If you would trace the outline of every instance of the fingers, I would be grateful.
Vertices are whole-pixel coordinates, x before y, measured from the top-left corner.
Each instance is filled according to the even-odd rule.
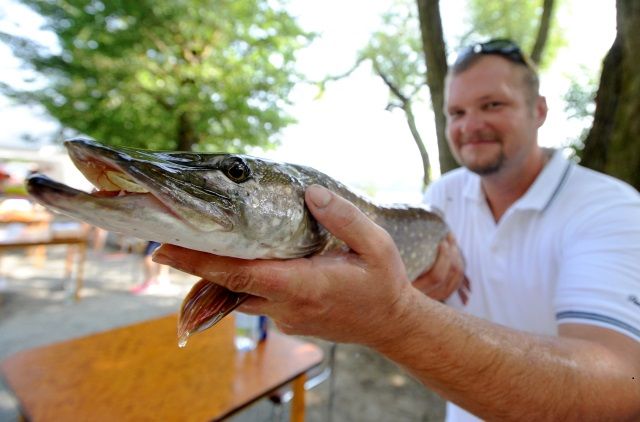
[[[451,274],[455,269],[454,245],[452,245],[450,235],[447,235],[440,244],[438,249],[438,258],[436,264],[434,264],[431,276],[436,280],[440,281],[439,284],[445,284],[456,274]]]
[[[168,265],[184,272],[198,276],[222,286],[234,292],[245,293],[275,300],[279,300],[283,294],[283,284],[290,280],[291,266],[288,271],[282,270],[282,263],[278,261],[248,260],[213,255],[172,245],[164,244],[153,253],[153,260],[158,263]]]
[[[438,300],[445,300],[458,289],[462,289],[464,283],[466,279],[464,276],[464,264],[459,250],[453,237],[450,233],[440,244],[438,254],[436,261],[430,270],[414,281],[414,287],[433,299]],[[464,297],[463,302],[467,300],[466,292],[463,291]]]
[[[389,244],[390,237],[386,232],[372,221],[355,206],[348,201],[325,188],[318,185],[312,185],[307,188],[305,197],[307,205],[316,219],[337,238],[345,242],[353,251],[362,256],[373,255],[379,255]]]
[[[465,305],[467,304],[469,298],[470,288],[470,283],[467,277],[465,276],[463,280],[462,286],[459,287],[457,291],[459,297],[462,303]]]

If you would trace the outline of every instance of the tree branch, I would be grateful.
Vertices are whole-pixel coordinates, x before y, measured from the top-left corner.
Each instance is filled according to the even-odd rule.
[[[380,68],[374,60],[373,65],[375,73],[379,75],[394,96],[400,101],[400,105],[390,103],[388,108],[397,106],[403,110],[411,133],[421,155],[423,166],[423,189],[426,188],[430,181],[430,171],[431,169],[429,156],[418,130],[415,121],[415,117],[412,111],[411,101],[411,97],[406,97],[384,72]]]
[[[411,100],[403,94],[400,90],[391,80],[380,68],[378,64],[373,60],[373,67],[376,74],[380,77],[390,90],[394,96],[396,96],[402,103],[403,108]]]

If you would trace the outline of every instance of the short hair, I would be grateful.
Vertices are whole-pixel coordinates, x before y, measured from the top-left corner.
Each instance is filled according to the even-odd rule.
[[[503,58],[519,66],[523,69],[524,83],[529,95],[529,99],[532,104],[539,95],[539,89],[540,85],[537,67],[533,62],[520,48],[515,42],[507,39],[494,39],[481,43],[477,43],[464,48],[460,51],[454,63],[449,70],[449,75],[456,75],[461,73],[468,69],[482,57],[488,55],[495,55]]]

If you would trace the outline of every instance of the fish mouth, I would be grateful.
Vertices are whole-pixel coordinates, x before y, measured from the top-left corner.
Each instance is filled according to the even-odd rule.
[[[134,202],[145,202],[154,203],[156,208],[162,208],[164,212],[170,213],[178,218],[180,218],[154,196],[148,192],[141,191],[131,192],[122,189],[116,190],[99,190],[89,193],[74,188],[54,180],[43,174],[33,174],[27,178],[27,190],[30,195],[44,205],[66,214],[67,209],[64,205],[64,201],[83,202],[102,203],[103,206],[106,201],[112,200],[114,206],[104,206],[104,208],[114,209],[121,208],[115,203]]]
[[[152,208],[157,212],[164,212],[173,219],[198,231],[232,231],[233,223],[229,216],[230,198],[218,192],[200,192],[196,186],[192,186],[178,177],[182,169],[180,164],[170,160],[167,154],[127,148],[114,149],[85,138],[77,138],[64,142],[71,160],[96,190],[88,193],[54,181],[43,175],[33,175],[27,181],[27,190],[38,201],[65,214],[84,219],[84,216],[77,215],[80,207],[87,206],[93,209],[108,209],[112,211],[138,205]],[[73,200],[73,204],[64,202]]]

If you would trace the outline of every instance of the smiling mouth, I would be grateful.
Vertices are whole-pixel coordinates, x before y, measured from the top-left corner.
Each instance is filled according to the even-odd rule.
[[[498,140],[492,138],[490,139],[477,138],[473,138],[471,139],[467,139],[462,141],[462,146],[487,145],[490,144],[499,144]]]

